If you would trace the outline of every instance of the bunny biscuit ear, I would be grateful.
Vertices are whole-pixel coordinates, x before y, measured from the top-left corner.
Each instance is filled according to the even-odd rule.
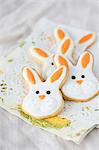
[[[33,47],[35,48],[30,48],[30,53],[31,51],[32,56],[41,61],[45,61],[46,58],[48,58],[49,54],[41,49],[42,48]]]
[[[77,65],[84,69],[87,69],[88,68],[92,70],[93,62],[93,57],[91,53],[87,51],[83,52],[83,53],[80,57],[78,61]]]
[[[64,30],[63,26],[60,25],[56,27],[54,33],[55,39],[56,37],[56,41],[60,41],[64,39],[65,37],[69,37],[69,33],[68,32]]]
[[[68,62],[66,58],[65,58],[61,55],[55,55],[54,58],[54,62],[57,68],[58,67],[63,65],[67,67],[65,68],[68,68]]]
[[[65,32],[61,27],[57,27],[56,29],[55,27],[55,34],[54,32],[56,40],[61,40],[66,36]]]
[[[40,78],[36,72],[36,71],[33,70],[27,67],[23,67],[22,69],[22,73],[23,77],[28,84],[30,86],[35,85],[33,84],[37,84],[36,83],[41,81]]]
[[[88,50],[86,49],[90,47],[95,43],[96,39],[96,35],[94,33],[90,32],[91,33],[86,34],[78,40],[76,41],[75,42],[75,50],[74,55],[73,55],[75,60],[79,60],[78,59],[82,52],[85,52],[83,51]]]
[[[60,44],[58,48],[57,53],[58,54],[62,55],[67,56],[70,58],[72,57],[74,46],[74,44],[71,38],[67,37],[69,38],[65,37]]]
[[[66,67],[62,65],[63,66],[58,67],[50,76],[47,80],[50,84],[57,84],[59,87],[66,78],[67,74],[68,71]]]
[[[80,50],[83,51],[87,49],[89,47],[95,42],[96,38],[95,34],[93,33],[89,33],[85,35],[79,39],[76,43],[76,47],[79,47]]]
[[[86,43],[87,42],[88,43],[87,46],[94,42],[95,40],[95,34],[94,33],[90,33],[88,34],[87,34],[82,37],[78,40],[78,44]]]

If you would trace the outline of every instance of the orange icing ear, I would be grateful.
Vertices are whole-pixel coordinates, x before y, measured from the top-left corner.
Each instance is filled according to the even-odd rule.
[[[65,36],[64,30],[63,32],[61,29],[58,29],[57,32],[58,36],[60,39],[61,41]]]
[[[50,83],[51,81],[52,83],[60,78],[61,75],[63,71],[63,68],[61,68],[53,74],[50,79]]]
[[[34,48],[34,49],[40,56],[44,57],[48,57],[48,54],[39,48]]]
[[[66,60],[61,56],[59,56],[58,59],[60,65],[65,65],[68,69],[68,64]]]
[[[82,63],[82,67],[85,68],[86,68],[90,60],[90,56],[89,53],[86,53],[83,57],[81,63]]]
[[[70,39],[69,39],[65,40],[65,41],[62,46],[61,48],[62,52],[62,54],[66,53],[66,52],[68,49],[70,45]]]
[[[93,35],[94,34],[88,34],[86,35],[79,40],[79,44],[81,44],[89,40]]]
[[[35,84],[36,82],[34,77],[31,71],[27,68],[26,70],[27,72],[27,76],[29,80],[32,84]]]

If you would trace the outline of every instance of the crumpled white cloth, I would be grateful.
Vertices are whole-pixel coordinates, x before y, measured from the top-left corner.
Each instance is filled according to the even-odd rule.
[[[8,54],[11,50],[10,48],[14,47],[16,46],[18,41],[27,37],[33,30],[33,28],[36,22],[42,17],[47,17],[58,23],[63,23],[72,26],[77,27],[94,31],[99,33],[99,1],[97,0],[74,0],[20,0],[0,0],[0,56],[4,56]],[[44,150],[42,149],[48,150],[52,149],[57,150],[99,150],[99,129],[95,129],[85,138],[83,142],[79,145],[73,144],[75,143],[65,141],[58,137],[52,134],[42,130],[35,127],[32,127],[16,117],[8,113],[0,108],[0,150]]]

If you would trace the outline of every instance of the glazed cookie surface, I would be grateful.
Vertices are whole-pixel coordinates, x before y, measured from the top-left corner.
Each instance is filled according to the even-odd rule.
[[[58,68],[50,75],[50,77],[44,82],[43,83],[37,73],[33,70],[29,69],[31,68],[24,67],[22,71],[23,77],[28,84],[29,86],[29,93],[23,101],[22,104],[22,108],[25,113],[35,118],[41,119],[46,118],[57,115],[62,109],[64,105],[64,103],[63,99],[61,95],[60,89],[65,79],[66,81],[67,71],[67,70],[65,66],[62,66]]]
[[[64,57],[57,55],[55,57],[55,62],[57,66],[63,65],[63,64],[67,66],[68,63],[69,67],[69,77],[66,83],[63,85],[62,90],[63,93],[65,98],[69,100],[80,101],[85,102],[83,101],[87,101],[91,99],[97,95],[99,94],[99,83],[97,79],[93,73],[92,71],[93,69],[93,57],[91,53],[87,51],[86,51],[84,52],[83,52],[78,61],[76,65],[73,65],[69,60],[64,58]]]

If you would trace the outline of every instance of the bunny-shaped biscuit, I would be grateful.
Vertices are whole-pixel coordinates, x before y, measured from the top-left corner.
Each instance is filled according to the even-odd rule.
[[[99,82],[95,76],[94,75],[92,71],[93,63],[93,57],[91,53],[87,51],[86,51],[84,52],[83,52],[78,61],[76,65],[74,65],[67,59],[66,59],[62,56],[56,55],[54,59],[56,66],[64,65],[67,66],[69,65],[69,77],[66,83],[63,85],[62,89],[63,95],[64,93],[64,98],[71,100],[78,101],[83,101],[81,102],[87,101],[91,99],[97,95],[99,94],[99,87],[98,89]]]
[[[53,116],[57,115],[62,109],[64,105],[64,102],[61,94],[60,89],[62,85],[67,78],[68,73],[68,69],[64,66],[61,66],[55,70],[45,82],[42,82],[40,78],[36,72],[27,67],[24,67],[22,70],[23,77],[28,84],[30,89],[29,88],[29,93],[23,101],[22,104],[22,110],[27,114],[28,114],[33,117],[39,119],[47,118]]]

